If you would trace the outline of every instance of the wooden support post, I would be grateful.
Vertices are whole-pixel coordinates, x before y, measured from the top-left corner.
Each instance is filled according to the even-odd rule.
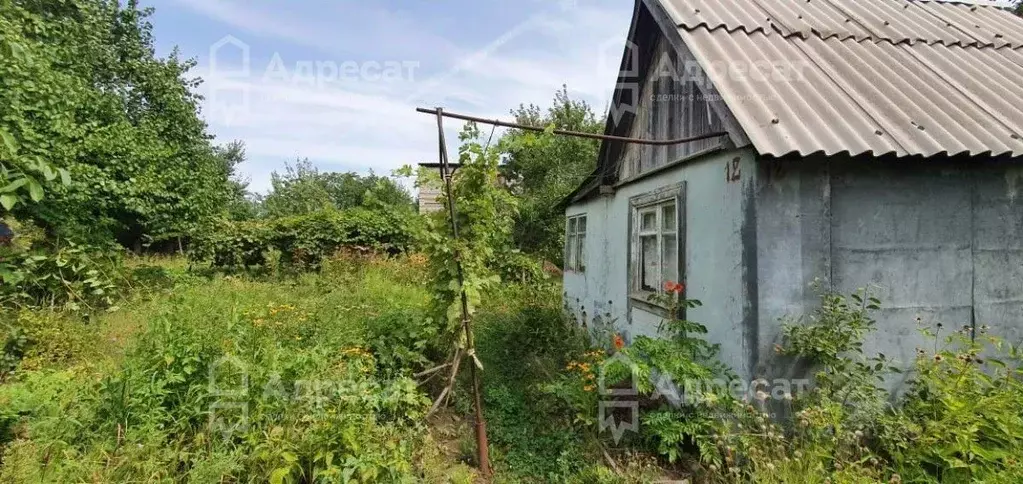
[[[457,269],[457,275],[460,291],[462,322],[466,340],[465,355],[474,360],[469,363],[475,414],[475,435],[477,443],[478,463],[481,473],[485,476],[491,475],[491,467],[489,459],[489,448],[480,385],[480,376],[476,365],[475,346],[471,319],[468,308],[468,300],[464,285],[464,274],[457,244],[454,253]],[[437,108],[436,112],[439,137],[440,165],[441,174],[444,181],[453,238],[457,242],[459,238],[459,233],[452,187],[452,174],[449,169],[449,164],[443,124],[444,113],[442,108]]]

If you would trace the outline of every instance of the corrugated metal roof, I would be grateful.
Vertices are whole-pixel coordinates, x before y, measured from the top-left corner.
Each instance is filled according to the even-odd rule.
[[[745,0],[746,9],[729,10],[740,5],[739,0],[663,0],[666,10],[677,19],[683,39],[696,56],[758,151],[767,155],[807,154],[940,155],[1023,155],[1023,48],[1015,47],[1023,30],[1023,20],[993,7],[899,0],[755,0],[756,8]],[[961,33],[970,22],[975,22],[972,44],[927,19],[946,19]],[[811,26],[806,36],[786,35],[779,29],[762,27],[769,18],[798,33]],[[680,14],[679,9],[692,9],[710,21],[693,23],[691,15]],[[979,42],[984,35],[1012,31],[1002,35],[1003,42]],[[758,16],[758,8],[768,9],[769,14]],[[878,23],[887,21],[888,30],[878,28]],[[841,21],[845,14],[854,21]]]
[[[1013,22],[1006,19],[1009,15],[998,8],[974,5],[921,0],[663,0],[664,7],[676,18],[679,27],[691,30],[702,27],[711,30],[723,29],[727,32],[741,31],[747,33],[763,32],[767,35],[793,36],[848,39],[895,43],[918,43],[973,46],[1023,47],[1023,29]]]

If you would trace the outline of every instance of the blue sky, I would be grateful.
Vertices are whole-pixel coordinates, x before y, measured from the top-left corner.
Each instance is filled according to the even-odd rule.
[[[398,167],[423,161],[436,161],[437,140],[434,119],[414,112],[416,106],[443,106],[447,109],[492,118],[509,119],[509,110],[524,102],[546,106],[562,83],[575,96],[589,101],[599,113],[607,108],[634,0],[377,0],[147,0],[157,10],[153,19],[159,54],[166,55],[174,46],[200,63],[193,73],[205,79],[203,114],[220,143],[239,138],[246,143],[249,160],[240,170],[250,179],[252,190],[266,191],[271,173],[298,157],[307,157],[323,170],[386,174]],[[458,124],[449,121],[449,144],[454,144]]]

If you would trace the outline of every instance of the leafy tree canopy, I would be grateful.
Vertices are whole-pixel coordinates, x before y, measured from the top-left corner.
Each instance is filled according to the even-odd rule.
[[[598,141],[511,129],[499,142],[506,155],[507,175],[518,183],[521,200],[519,208],[520,212],[515,224],[514,235],[517,244],[522,250],[538,254],[552,261],[561,261],[564,232],[564,211],[561,203],[595,168],[599,147]],[[605,122],[593,113],[592,108],[584,101],[571,99],[566,86],[556,92],[551,107],[544,109],[536,105],[522,106],[512,111],[517,123],[539,127],[547,127],[592,133],[603,133]]]
[[[0,211],[35,220],[52,235],[92,241],[118,240],[129,246],[191,234],[205,221],[222,213],[232,191],[228,189],[231,171],[222,153],[215,149],[199,112],[198,79],[187,77],[195,61],[182,59],[176,50],[166,58],[156,57],[148,9],[140,9],[137,0],[39,0],[31,1],[0,1],[0,103],[5,108],[0,123]]]
[[[336,209],[343,210],[358,207],[380,208],[384,207],[405,210],[412,210],[413,200],[410,194],[400,185],[392,179],[371,174],[364,176],[353,173],[320,172],[308,159],[297,160],[294,165],[286,165],[284,173],[273,172],[272,177],[272,189],[262,202],[266,217],[276,218],[303,215],[326,209]]]

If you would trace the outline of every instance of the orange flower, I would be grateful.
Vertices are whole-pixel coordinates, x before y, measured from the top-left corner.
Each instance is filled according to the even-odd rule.
[[[623,338],[620,334],[615,334],[613,338],[613,343],[615,348],[619,350],[623,349],[625,345],[625,342]]]
[[[664,285],[665,291],[669,294],[676,294],[681,295],[685,290],[685,285],[686,284],[672,281],[667,281]]]

